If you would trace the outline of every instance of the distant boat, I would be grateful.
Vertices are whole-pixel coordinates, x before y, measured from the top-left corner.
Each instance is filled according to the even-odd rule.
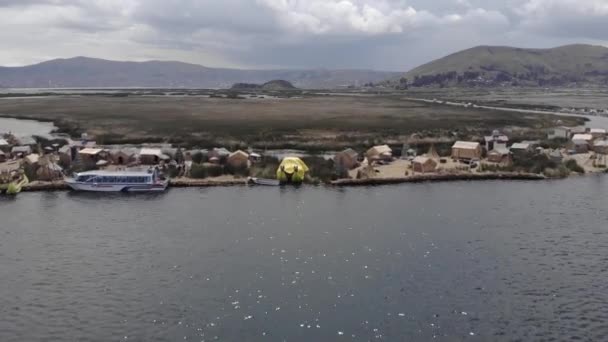
[[[74,190],[79,191],[106,192],[156,192],[165,191],[168,186],[169,181],[160,176],[158,171],[156,169],[148,171],[93,171],[77,173],[74,178],[70,178],[66,179],[67,185]]]
[[[249,185],[250,184],[268,186],[278,186],[280,185],[280,181],[275,179],[265,179],[259,178],[252,177],[248,178],[248,180]]]

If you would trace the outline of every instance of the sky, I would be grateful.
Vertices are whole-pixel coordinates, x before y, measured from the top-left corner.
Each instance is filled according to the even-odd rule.
[[[585,43],[608,46],[608,0],[0,0],[0,65],[9,66],[27,65],[51,59],[84,56],[118,60],[175,60],[215,67],[264,69],[275,68],[349,68],[404,71],[454,52],[479,45],[504,45],[522,47],[544,48],[576,43]]]

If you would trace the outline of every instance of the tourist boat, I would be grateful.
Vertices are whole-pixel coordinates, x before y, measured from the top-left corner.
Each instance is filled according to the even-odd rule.
[[[166,190],[168,186],[168,180],[161,176],[156,168],[146,171],[92,171],[77,173],[74,178],[70,178],[66,179],[66,184],[74,190],[79,191],[110,192],[158,192]]]
[[[266,179],[253,177],[249,177],[248,179],[248,183],[254,185],[273,186],[278,186],[280,185],[280,181],[275,179]]]

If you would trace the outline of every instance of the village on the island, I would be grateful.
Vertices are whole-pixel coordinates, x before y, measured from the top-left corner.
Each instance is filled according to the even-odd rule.
[[[433,180],[510,178],[521,179],[563,178],[573,174],[588,174],[606,172],[606,157],[608,153],[608,139],[606,130],[600,128],[558,127],[546,132],[546,139],[534,141],[512,141],[507,133],[495,130],[476,140],[451,142],[449,150],[437,148],[434,142],[421,147],[405,143],[400,146],[377,145],[360,152],[350,148],[339,152],[308,155],[299,151],[276,151],[232,150],[222,147],[207,149],[186,149],[166,144],[119,145],[98,145],[93,137],[83,133],[79,140],[57,134],[51,139],[29,136],[18,136],[10,132],[0,135],[0,191],[14,193],[24,190],[40,190],[67,189],[66,180],[70,177],[79,182],[87,182],[99,187],[99,183],[140,181],[144,178],[128,178],[130,171],[156,175],[146,179],[150,182],[165,181],[167,185],[177,187],[245,184],[259,179],[259,184],[272,185],[288,182],[342,185],[354,185]],[[132,186],[130,190],[146,190]],[[161,191],[166,187],[155,187]]]

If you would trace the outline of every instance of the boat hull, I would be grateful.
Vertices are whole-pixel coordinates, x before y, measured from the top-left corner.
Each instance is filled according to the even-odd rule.
[[[69,182],[68,180],[67,184],[70,188],[76,191],[99,192],[161,192],[166,190],[168,186],[168,182],[152,184],[93,184],[74,182]]]
[[[248,183],[253,185],[272,186],[278,186],[280,185],[280,181],[272,179],[264,179],[251,177],[248,179]]]

